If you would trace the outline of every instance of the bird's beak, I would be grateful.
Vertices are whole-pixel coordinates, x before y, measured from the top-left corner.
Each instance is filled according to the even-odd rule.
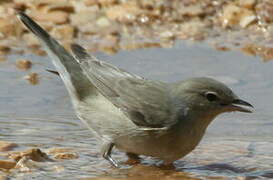
[[[230,111],[238,111],[247,113],[251,113],[253,112],[249,109],[245,107],[241,107],[244,106],[245,106],[249,107],[254,108],[251,104],[243,100],[239,99],[234,99],[236,100],[233,100],[231,104],[227,106],[227,110]]]

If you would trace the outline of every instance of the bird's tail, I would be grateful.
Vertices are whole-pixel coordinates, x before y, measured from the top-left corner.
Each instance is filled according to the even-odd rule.
[[[29,30],[37,36],[45,47],[45,49],[52,60],[66,87],[72,99],[72,101],[76,102],[83,99],[96,91],[95,87],[91,83],[86,77],[83,72],[78,63],[70,53],[65,50],[63,46],[62,46],[53,38],[41,27],[29,17],[25,14],[23,12],[19,12],[18,15],[19,18]]]

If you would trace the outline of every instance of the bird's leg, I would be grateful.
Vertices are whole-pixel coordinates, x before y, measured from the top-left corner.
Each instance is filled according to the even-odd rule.
[[[127,152],[126,154],[128,157],[128,161],[127,159],[126,164],[132,165],[139,164],[141,159],[140,158],[138,155],[133,153]]]
[[[104,158],[110,162],[110,164],[116,167],[119,167],[118,163],[113,159],[112,160],[111,153],[113,146],[114,148],[114,143],[110,142],[112,143],[105,143],[102,148],[102,154],[103,158]]]

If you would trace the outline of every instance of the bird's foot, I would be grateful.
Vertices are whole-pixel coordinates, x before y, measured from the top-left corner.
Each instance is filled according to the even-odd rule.
[[[115,161],[110,155],[107,155],[103,156],[105,159],[109,161],[111,165],[117,168],[120,168],[120,165],[116,162],[118,161]]]

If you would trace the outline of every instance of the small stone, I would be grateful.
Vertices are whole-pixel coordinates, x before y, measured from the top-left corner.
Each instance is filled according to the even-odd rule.
[[[16,63],[16,67],[19,69],[23,70],[27,70],[31,68],[32,64],[32,62],[28,60],[22,59],[21,60],[17,60]]]
[[[135,22],[138,16],[144,13],[144,11],[137,6],[137,5],[132,2],[128,2],[121,5],[112,6],[107,9],[106,12],[107,17],[112,20],[117,21],[124,23],[131,23]]]
[[[1,33],[3,37],[7,37],[12,36],[14,35],[16,30],[15,31],[15,26],[12,21],[8,18],[1,18],[0,16],[0,33]]]
[[[11,48],[6,45],[1,44],[3,45],[1,45],[0,43],[0,55],[4,55],[8,54],[11,50]]]
[[[75,28],[72,26],[67,24],[65,25],[58,26],[52,30],[52,34],[55,38],[59,39],[63,39],[67,40],[68,39],[72,39],[74,37],[75,33]]]
[[[256,0],[239,0],[239,5],[242,7],[250,9],[253,9],[256,3]]]
[[[246,27],[253,22],[256,21],[257,17],[256,19],[256,15],[255,15],[250,11],[248,11],[252,13],[247,13],[242,16],[239,23],[241,27],[245,28]]]
[[[228,51],[231,49],[226,46],[217,44],[215,44],[213,45],[216,50],[221,51]]]
[[[92,22],[96,21],[97,17],[97,16],[96,12],[92,11],[83,11],[73,14],[70,16],[71,24],[75,26],[80,26],[88,24],[91,22]]]
[[[13,8],[17,11],[21,11],[22,12],[26,10],[27,8],[26,4],[21,2],[14,2]]]
[[[39,77],[37,73],[31,73],[29,74],[23,78],[27,80],[28,80],[30,84],[35,85],[39,83]]]
[[[221,17],[222,25],[224,28],[227,27],[228,27],[238,24],[239,19],[238,17],[241,12],[241,9],[237,6],[233,4],[229,4],[223,7],[223,13]]]
[[[190,39],[188,38],[195,40],[203,40],[204,37],[206,33],[206,25],[202,23],[202,22],[198,20],[199,21],[191,21],[181,24],[181,31],[177,33],[177,37],[181,39]]]
[[[241,51],[248,55],[256,56],[257,54],[257,46],[256,46],[252,44],[246,44],[245,46],[241,48]]]
[[[53,0],[36,0],[31,3],[38,9],[45,6],[49,6],[57,3],[62,4],[67,3],[67,0],[57,0],[59,1]]]
[[[14,143],[5,141],[0,141],[0,150],[1,152],[5,151],[9,151],[16,147],[18,147],[18,145]]]
[[[61,11],[54,11],[46,13],[42,13],[33,11],[31,14],[32,17],[37,21],[51,22],[55,24],[64,24],[68,22],[69,18],[69,17],[68,13]]]
[[[269,0],[263,0],[265,1],[261,1],[258,5],[257,3],[256,10],[256,11],[260,21],[263,23],[269,23],[273,22],[273,1]]]
[[[111,24],[108,18],[104,17],[100,17],[96,22],[97,25],[101,27],[106,27],[111,25]]]
[[[248,44],[246,45],[242,48],[240,49],[245,53],[249,55],[258,56],[259,56],[263,58],[263,61],[268,62],[266,61],[273,60],[273,49],[272,47],[268,47],[260,45],[252,44]]]
[[[99,4],[103,6],[110,6],[111,5],[118,4],[118,0],[98,0]]]
[[[256,20],[256,16],[253,11],[245,8],[243,8],[231,3],[223,7],[223,13],[220,19],[221,19],[222,25],[224,28],[231,27],[235,25],[239,25],[244,28],[248,26],[248,25]]]
[[[87,6],[91,6],[96,5],[98,4],[98,0],[84,0],[84,4]]]
[[[74,7],[73,5],[68,3],[68,2],[64,3],[61,3],[49,5],[47,8],[47,12],[57,11],[61,11],[69,13],[74,13],[75,11]]]
[[[77,159],[79,156],[75,153],[60,153],[58,154],[57,154],[53,157],[56,159]]]
[[[35,149],[30,149],[25,151],[19,152],[14,152],[10,153],[10,154],[9,158],[13,159],[18,162],[18,161],[24,157],[26,157],[32,160],[32,161],[43,162],[47,161],[51,161],[51,159],[47,156],[48,155],[40,150],[41,149],[33,148]]]
[[[16,162],[4,160],[0,160],[0,169],[9,170],[13,168],[15,168],[16,164]]]

